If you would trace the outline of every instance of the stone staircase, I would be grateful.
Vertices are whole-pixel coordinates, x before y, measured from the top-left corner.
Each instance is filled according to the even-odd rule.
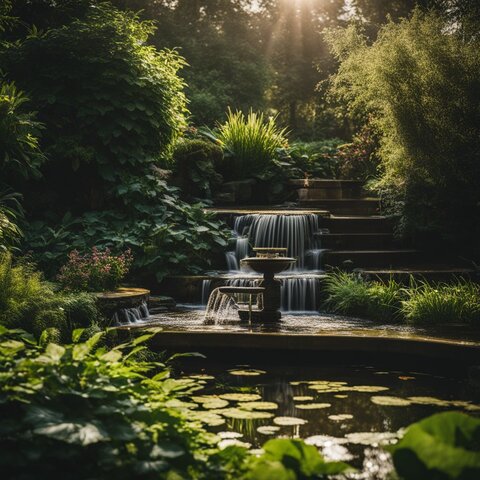
[[[327,250],[323,253],[323,264],[325,268],[360,269],[364,275],[388,279],[392,276],[399,279],[408,279],[410,275],[436,280],[443,280],[457,276],[470,276],[474,271],[458,264],[457,260],[444,258],[440,261],[429,253],[406,248],[393,236],[393,222],[382,214],[379,199],[368,197],[364,191],[362,182],[350,180],[332,180],[310,179],[292,181],[292,186],[298,191],[298,208],[323,210],[330,212],[330,216],[325,216],[322,221],[322,231],[317,234],[322,248]]]

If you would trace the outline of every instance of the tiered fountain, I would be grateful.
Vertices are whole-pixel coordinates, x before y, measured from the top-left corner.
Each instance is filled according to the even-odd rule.
[[[210,279],[204,280],[202,288],[202,301],[206,305],[213,286],[237,287],[248,288],[263,286],[269,289],[267,304],[262,308],[270,314],[252,313],[255,318],[279,318],[279,314],[272,313],[281,311],[317,311],[319,307],[319,282],[324,274],[321,268],[322,250],[319,242],[320,218],[317,214],[291,211],[269,212],[265,214],[257,213],[236,216],[233,221],[233,235],[235,239],[235,249],[225,253],[228,273],[212,275]],[[272,269],[277,278],[273,280]],[[223,305],[229,303],[224,298]],[[248,314],[241,313],[244,319]],[[251,256],[254,251],[257,256]],[[223,293],[217,290],[216,294]],[[220,298],[215,302],[219,304]]]

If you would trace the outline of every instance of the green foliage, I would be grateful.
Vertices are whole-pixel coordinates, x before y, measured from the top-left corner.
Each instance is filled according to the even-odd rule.
[[[22,233],[18,225],[18,221],[23,217],[23,210],[20,204],[19,199],[20,195],[13,193],[5,193],[0,192],[0,254],[15,247],[19,243]]]
[[[36,346],[24,333],[2,329],[0,330],[1,414],[5,420],[0,433],[0,443],[4,452],[0,461],[1,469],[7,477],[13,475],[25,478],[45,478],[63,473],[74,479],[97,478],[216,478],[206,472],[215,466],[204,463],[214,448],[214,436],[202,430],[199,424],[188,420],[179,410],[167,406],[168,401],[199,388],[193,380],[175,380],[169,378],[169,369],[162,363],[132,361],[132,353],[139,350],[152,333],[109,350],[96,347],[103,334],[98,334],[83,343],[77,341],[84,331],[74,331],[74,343],[63,347],[49,342],[44,348]]]
[[[406,299],[402,301],[402,311],[408,322],[418,324],[453,323],[468,323],[476,325],[480,323],[480,285],[471,282],[463,281],[458,281],[452,284],[445,284],[431,285],[426,282],[412,283]]]
[[[13,82],[5,83],[0,81],[0,169],[5,177],[2,178],[1,183],[5,183],[7,179],[11,181],[18,177],[38,176],[40,167],[45,160],[39,146],[40,132],[44,126],[36,120],[36,114],[25,110],[25,104],[29,103],[29,99]]]
[[[218,126],[218,139],[225,152],[225,156],[221,171],[225,178],[237,180],[250,177],[256,174],[260,174],[268,169],[272,161],[276,156],[279,149],[286,146],[286,129],[282,129],[277,126],[274,118],[265,119],[263,114],[256,114],[251,109],[246,118],[241,111],[233,112],[229,109],[226,123]]]
[[[34,31],[23,40],[5,45],[0,55],[1,62],[10,77],[30,93],[31,101],[46,129],[43,144],[49,156],[48,181],[62,200],[76,197],[80,205],[92,206],[105,199],[105,181],[118,183],[120,177],[126,172],[142,174],[146,165],[158,163],[161,158],[169,154],[171,147],[184,123],[185,106],[184,83],[176,74],[185,63],[175,51],[159,51],[145,43],[155,30],[151,22],[141,22],[134,13],[119,11],[107,3],[98,3],[93,7],[87,8],[84,15],[71,21],[64,26],[42,32]],[[33,68],[36,75],[30,74]]]
[[[25,232],[26,240],[25,248],[31,250],[40,267],[50,275],[55,275],[72,248],[80,252],[84,252],[95,246],[102,249],[109,248],[115,253],[130,248],[134,256],[133,274],[151,275],[160,280],[170,273],[197,273],[210,266],[216,252],[220,252],[227,245],[228,229],[211,214],[205,211],[205,205],[201,203],[189,204],[179,200],[178,189],[169,186],[152,173],[141,178],[135,177],[127,179],[113,190],[122,209],[90,212],[78,217],[68,214],[60,219],[55,219],[48,224],[44,222],[33,222]]]
[[[339,271],[329,274],[325,282],[326,299],[323,304],[327,310],[340,314],[357,316],[380,321],[402,320],[414,324],[425,324],[468,323],[476,326],[480,321],[480,286],[476,283],[464,280],[459,280],[452,283],[431,284],[425,281],[418,282],[411,278],[409,284],[406,288],[392,279],[387,283],[365,280],[358,275]]]
[[[212,199],[212,193],[222,184],[222,176],[218,174],[216,170],[221,164],[223,157],[223,152],[221,148],[213,142],[197,139],[186,139],[178,142],[175,146],[173,156],[175,183],[180,187],[182,194],[188,198],[193,198]]]
[[[345,141],[334,138],[332,139],[310,142],[294,142],[287,150],[291,159],[289,162],[297,171],[292,173],[291,178],[302,178],[306,177],[321,178],[338,178],[338,147],[342,145]]]
[[[403,216],[402,226],[405,232],[413,236],[431,232],[430,240],[441,235],[464,251],[478,254],[479,222],[471,220],[480,218],[480,192],[477,185],[480,174],[480,132],[478,92],[480,88],[480,52],[478,37],[467,42],[462,34],[434,13],[424,14],[416,11],[410,19],[388,24],[381,29],[377,39],[370,47],[365,37],[354,25],[342,31],[332,31],[328,38],[341,65],[332,83],[332,93],[348,105],[351,115],[371,115],[373,125],[379,134],[382,176],[378,185],[393,195],[397,212]]]
[[[98,308],[95,295],[83,292],[82,293],[66,294],[61,295],[60,300],[60,304],[70,325],[72,325],[76,328],[95,328],[96,322],[100,320],[101,316],[100,312]]]
[[[267,480],[275,478],[277,480],[304,480],[318,478],[323,478],[328,475],[335,475],[343,473],[351,468],[346,464],[341,462],[327,462],[318,451],[316,447],[306,444],[300,440],[278,439],[267,441],[263,446],[264,454],[258,457],[251,459],[248,473],[241,477],[243,480]]]
[[[389,321],[396,320],[398,317],[402,299],[404,295],[403,287],[392,279],[386,284],[379,282],[367,282],[358,275],[339,271],[329,274],[325,282],[325,290],[327,297],[323,305],[330,311],[341,314],[358,316],[380,321]]]
[[[401,440],[396,444],[387,448],[392,454],[395,467],[401,478],[405,480],[438,480],[474,480],[480,476],[480,419],[457,412],[446,412],[434,415],[410,426]]]

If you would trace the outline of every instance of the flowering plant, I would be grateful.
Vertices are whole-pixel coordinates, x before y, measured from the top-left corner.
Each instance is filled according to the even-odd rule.
[[[78,251],[74,250],[69,253],[67,262],[61,269],[57,278],[62,285],[64,289],[76,291],[103,291],[115,289],[128,272],[132,263],[133,259],[130,249],[119,255],[113,255],[108,248],[102,251],[93,246],[91,253],[81,255]]]

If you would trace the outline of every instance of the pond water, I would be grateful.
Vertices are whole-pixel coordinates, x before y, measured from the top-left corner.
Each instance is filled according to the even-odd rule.
[[[466,378],[449,376],[442,372],[392,370],[370,365],[311,366],[255,365],[207,365],[199,368],[197,359],[195,368],[186,369],[186,374],[200,381],[204,388],[192,397],[197,406],[193,409],[210,424],[208,428],[220,434],[224,446],[239,442],[253,449],[257,448],[270,438],[283,437],[301,438],[318,447],[328,459],[347,461],[359,470],[347,477],[354,479],[386,479],[392,468],[390,457],[380,446],[396,441],[402,430],[410,424],[437,412],[451,410],[463,411],[473,415],[480,415],[480,398]]]
[[[132,327],[159,326],[165,331],[192,332],[234,332],[283,333],[292,335],[309,334],[331,334],[343,336],[392,336],[404,338],[435,338],[453,340],[472,345],[480,345],[480,329],[467,329],[453,325],[446,327],[425,328],[398,323],[384,324],[363,319],[327,314],[307,312],[291,312],[283,313],[281,321],[268,324],[242,324],[238,321],[227,324],[206,325],[204,321],[205,309],[200,306],[183,306],[173,311],[159,315],[153,315],[145,322],[128,326]]]

